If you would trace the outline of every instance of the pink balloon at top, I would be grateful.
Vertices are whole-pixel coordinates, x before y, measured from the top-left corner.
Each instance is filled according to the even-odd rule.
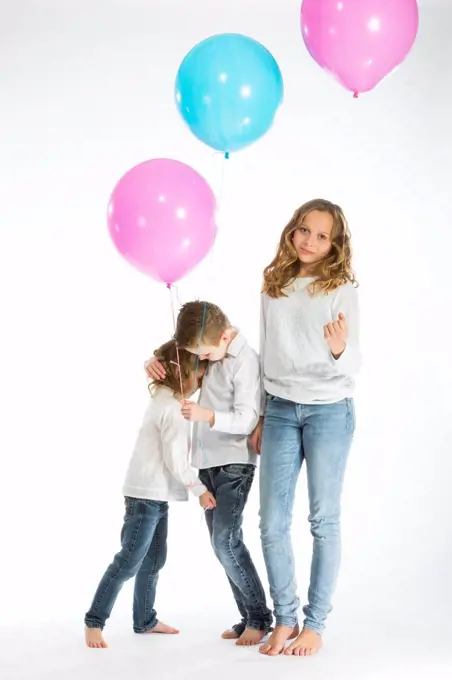
[[[108,225],[110,234],[117,249],[136,269],[161,282],[171,284],[183,277],[201,261],[213,246],[217,230],[215,221],[216,199],[208,183],[191,167],[175,160],[165,159],[153,159],[136,166],[125,174],[115,187],[108,206]]]
[[[301,28],[304,41],[309,52],[316,62],[327,71],[331,72],[344,87],[357,94],[371,90],[388,74],[405,59],[413,45],[417,34],[419,20],[417,0],[303,0],[301,8]]]

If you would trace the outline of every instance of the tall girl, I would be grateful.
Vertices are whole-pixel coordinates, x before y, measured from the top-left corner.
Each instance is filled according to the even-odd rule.
[[[284,654],[302,656],[315,654],[321,648],[321,636],[329,613],[340,562],[340,503],[345,469],[355,427],[353,396],[355,374],[359,371],[361,360],[358,339],[359,314],[355,279],[351,266],[350,233],[341,207],[319,198],[300,207],[282,233],[276,256],[265,270],[261,307],[261,354],[263,386],[266,402],[261,411],[264,415],[252,436],[254,447],[261,451],[260,490],[261,539],[276,619],[276,628],[267,642],[259,650],[268,655]],[[298,600],[290,532],[296,485],[303,461],[306,463],[310,512],[309,519],[313,542],[310,582],[301,633],[298,623]],[[285,649],[287,639],[292,643]]]

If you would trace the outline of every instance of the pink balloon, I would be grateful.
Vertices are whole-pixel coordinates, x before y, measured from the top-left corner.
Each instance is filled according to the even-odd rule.
[[[215,197],[208,183],[191,167],[175,160],[167,159],[154,159],[135,166],[124,175],[114,189],[108,205],[108,226],[111,237],[117,249],[125,259],[137,269],[160,282],[171,284],[183,277],[203,259],[213,246],[217,231],[215,219],[216,203]]]
[[[301,28],[304,41],[309,53],[320,66],[332,74],[343,86],[357,95],[372,89],[388,74],[405,59],[413,45],[417,34],[419,21],[417,0],[303,0],[301,8]]]

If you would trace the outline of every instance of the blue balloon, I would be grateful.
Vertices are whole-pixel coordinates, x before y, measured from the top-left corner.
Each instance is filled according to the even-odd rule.
[[[283,78],[277,62],[269,51],[257,41],[243,35],[227,33],[213,36],[200,42],[186,55],[178,70],[175,87],[176,103],[183,118],[195,136],[203,142],[216,150],[227,153],[239,150],[253,143],[265,134],[272,125],[276,113],[283,99]]]

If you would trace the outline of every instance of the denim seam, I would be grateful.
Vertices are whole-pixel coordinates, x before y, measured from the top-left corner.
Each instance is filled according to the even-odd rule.
[[[145,613],[145,617],[147,620],[149,613],[149,587],[150,583],[155,575],[157,562],[157,558],[159,551],[159,547],[160,545],[159,540],[158,523],[155,532],[155,541],[156,539],[155,547],[153,564],[148,577],[146,591],[144,613]]]
[[[139,531],[141,527],[143,520],[143,509],[141,509],[140,514],[140,520],[135,530],[127,556],[120,568],[115,575],[111,577],[111,581],[116,581],[117,578],[121,573],[125,567],[135,546]],[[110,586],[110,581],[92,608],[97,612],[101,603],[107,591]]]
[[[264,618],[266,618],[266,613],[264,608],[260,605],[254,589],[234,554],[232,550],[231,543],[232,536],[236,528],[236,521],[238,517],[237,511],[239,506],[240,497],[246,494],[242,486],[240,489],[240,495],[237,494],[236,503],[233,509],[234,524],[231,528],[231,531],[228,537],[228,550],[230,556],[235,563],[239,570],[251,593],[255,603],[259,607]],[[249,482],[249,489],[251,486],[252,480],[250,475],[246,481]]]
[[[288,481],[286,497],[285,502],[285,522],[287,526],[287,521],[288,513],[290,502],[290,490],[292,487],[292,481],[293,477],[296,467],[296,459],[294,458],[290,472],[290,476]],[[293,551],[291,538],[289,533],[289,540],[291,547],[291,551],[292,555],[289,562],[292,574],[292,582],[294,578],[295,567],[293,559]],[[277,619],[277,624],[282,625],[292,625],[290,624],[283,624],[279,623],[279,616]],[[295,626],[297,622],[297,616],[294,616],[295,621],[293,625]],[[287,617],[282,617],[285,619]]]

